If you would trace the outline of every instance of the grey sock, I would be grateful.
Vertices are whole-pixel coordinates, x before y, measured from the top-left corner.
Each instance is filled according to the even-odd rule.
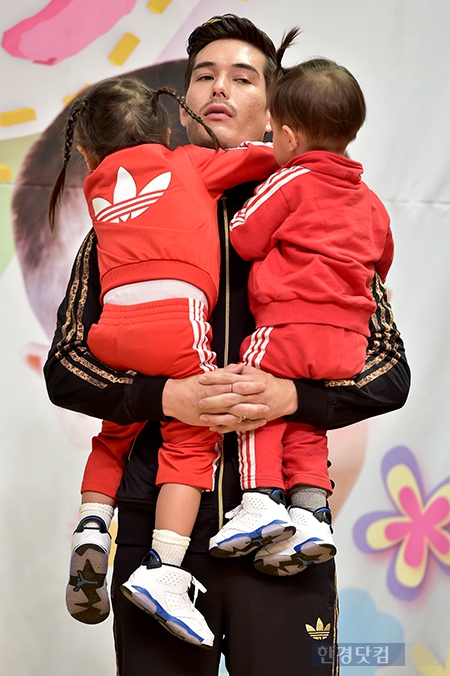
[[[317,509],[322,508],[327,506],[327,491],[321,488],[305,485],[300,485],[293,488],[290,494],[291,505],[295,507],[300,507],[313,512]]]

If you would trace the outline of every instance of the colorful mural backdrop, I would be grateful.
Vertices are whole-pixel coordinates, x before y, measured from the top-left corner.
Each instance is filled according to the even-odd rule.
[[[331,475],[337,485],[333,503],[341,609],[340,629],[342,674],[450,676],[450,617],[448,611],[450,559],[450,462],[448,425],[450,404],[447,397],[450,363],[447,357],[450,319],[446,289],[450,276],[450,155],[446,141],[450,106],[450,81],[448,77],[450,8],[445,0],[435,0],[431,5],[418,0],[278,0],[84,0],[23,0],[3,4],[0,20],[0,302],[2,329],[0,336],[0,497],[2,602],[0,612],[0,674],[7,676],[76,676],[109,676],[115,672],[111,620],[96,626],[80,625],[69,616],[64,606],[71,533],[77,522],[79,486],[91,436],[98,430],[99,422],[55,407],[48,401],[41,371],[52,336],[56,309],[63,295],[72,260],[88,226],[87,218],[66,219],[67,226],[58,238],[50,238],[45,221],[46,187],[57,166],[65,107],[82,87],[110,75],[135,72],[151,84],[158,82],[181,88],[186,40],[192,28],[215,14],[232,12],[250,17],[278,43],[284,31],[295,24],[303,28],[296,45],[286,55],[287,64],[318,55],[332,58],[350,69],[361,83],[368,105],[368,119],[349,152],[365,166],[365,179],[382,198],[391,214],[397,256],[387,281],[396,319],[404,339],[413,376],[410,398],[402,410],[330,434]],[[318,646],[318,658],[327,660],[329,627],[313,615],[304,629]],[[84,170],[81,165],[70,173],[69,199],[84,212],[80,188]],[[184,142],[173,111],[174,133]]]

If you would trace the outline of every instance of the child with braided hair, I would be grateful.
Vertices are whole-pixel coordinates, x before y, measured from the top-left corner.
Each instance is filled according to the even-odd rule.
[[[223,151],[214,134],[174,91],[163,87],[154,92],[137,78],[113,78],[97,83],[79,95],[72,105],[66,127],[63,165],[49,200],[49,226],[54,229],[56,209],[64,188],[66,172],[74,143],[83,156],[90,171],[85,180],[84,193],[97,238],[103,311],[98,323],[93,325],[88,337],[89,349],[98,360],[123,373],[124,382],[130,371],[161,377],[161,389],[168,377],[182,378],[215,369],[215,356],[210,347],[211,331],[208,321],[217,299],[220,257],[217,224],[217,202],[224,190],[245,181],[265,179],[276,167],[271,147],[261,143],[249,143]],[[190,426],[173,419],[163,423],[156,484],[160,486],[151,551],[121,590],[132,602],[156,618],[164,627],[185,641],[210,649],[215,637],[187,593],[192,583],[198,592],[207,590],[181,566],[197,514],[202,491],[212,490],[221,437],[207,428]],[[100,434],[93,440],[81,488],[80,522],[74,533],[66,605],[73,618],[91,625],[103,621],[109,612],[106,578],[110,540],[108,529],[114,511],[116,494],[133,441],[147,421],[122,426],[104,420]],[[158,100],[163,93],[174,98],[210,134],[212,148],[185,146],[169,150],[170,131],[166,111]],[[171,579],[170,595],[160,579]]]

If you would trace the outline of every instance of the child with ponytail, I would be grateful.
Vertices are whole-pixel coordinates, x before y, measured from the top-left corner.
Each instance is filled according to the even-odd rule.
[[[388,214],[380,200],[361,179],[363,166],[346,155],[347,145],[355,138],[365,119],[366,107],[360,86],[349,70],[327,59],[313,59],[284,70],[281,64],[283,54],[298,32],[295,28],[287,33],[277,53],[277,67],[268,95],[275,158],[281,168],[256,189],[255,194],[234,217],[230,226],[230,241],[243,260],[253,261],[249,277],[249,299],[257,330],[241,344],[241,361],[282,378],[326,380],[352,385],[354,376],[360,373],[365,363],[371,316],[376,308],[372,287],[383,283],[393,258],[393,243]],[[243,502],[228,515],[230,519],[210,542],[210,552],[217,557],[233,557],[256,551],[253,564],[259,572],[282,576],[293,575],[330,559],[336,554],[327,499],[333,490],[328,471],[327,430],[278,418],[253,431],[238,433]],[[260,504],[277,491],[285,491],[290,502],[289,515],[296,530],[289,538],[278,542],[262,541],[260,534],[245,523],[258,493]]]
[[[66,128],[63,165],[49,200],[49,225],[54,230],[56,209],[64,188],[66,170],[75,144],[90,170],[83,188],[97,238],[103,311],[98,324],[93,325],[88,337],[88,347],[98,360],[123,373],[124,382],[130,370],[161,378],[161,389],[169,377],[182,378],[215,369],[215,355],[210,348],[211,332],[208,320],[217,300],[220,256],[217,223],[217,201],[224,190],[245,181],[265,179],[276,167],[270,146],[250,143],[223,151],[212,131],[206,126],[213,148],[190,146],[169,150],[170,132],[167,115],[159,100],[162,94],[174,97],[199,124],[204,124],[175,92],[164,87],[154,91],[135,78],[117,78],[101,81],[80,94],[72,104]],[[179,638],[207,649],[213,645],[214,635],[188,595],[191,584],[203,592],[207,590],[181,566],[197,514],[202,491],[212,490],[222,437],[206,428],[190,426],[172,419],[161,423],[162,440],[156,484],[160,486],[151,551],[122,588],[125,595]],[[108,531],[116,502],[116,494],[133,441],[147,421],[123,426],[103,420],[102,431],[95,437],[84,473],[79,525],[74,533],[66,605],[73,618],[91,624],[103,621],[110,611],[106,583],[110,537]]]

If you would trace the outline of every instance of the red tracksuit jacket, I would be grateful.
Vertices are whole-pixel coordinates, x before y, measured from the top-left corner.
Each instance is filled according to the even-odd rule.
[[[311,151],[298,156],[285,165],[258,188],[254,196],[232,221],[230,235],[233,246],[245,260],[254,260],[249,279],[250,306],[257,326],[297,323],[325,324],[350,329],[368,337],[370,316],[376,310],[370,287],[375,267],[384,282],[393,257],[393,241],[387,212],[380,200],[361,179],[363,165],[348,158],[325,151]]]
[[[85,178],[84,190],[97,238],[102,296],[109,290],[126,284],[157,279],[175,279],[191,283],[205,292],[211,312],[217,300],[220,255],[217,225],[217,201],[225,190],[246,181],[265,179],[277,167],[270,145],[259,143],[247,143],[237,148],[216,151],[194,146],[179,147],[172,151],[159,144],[147,144],[121,150],[106,157],[97,168]]]

